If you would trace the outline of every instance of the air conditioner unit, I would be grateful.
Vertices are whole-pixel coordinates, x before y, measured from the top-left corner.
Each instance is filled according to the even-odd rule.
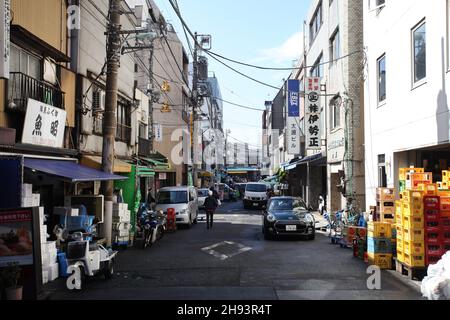
[[[94,91],[93,96],[92,108],[94,113],[97,113],[105,111],[106,97],[106,92],[105,92],[101,90],[96,90],[98,91]]]

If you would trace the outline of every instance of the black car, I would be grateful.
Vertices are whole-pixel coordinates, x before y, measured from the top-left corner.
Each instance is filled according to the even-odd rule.
[[[315,240],[315,220],[308,207],[304,201],[300,198],[290,197],[275,197],[270,199],[267,206],[264,211],[263,224],[263,232],[265,240],[269,240],[279,236],[303,236],[311,240]]]

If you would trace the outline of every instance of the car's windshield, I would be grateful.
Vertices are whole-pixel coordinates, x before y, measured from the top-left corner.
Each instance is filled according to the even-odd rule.
[[[198,190],[198,196],[201,197],[207,197],[209,192],[209,190],[207,189],[202,189]]]
[[[246,191],[253,192],[266,192],[267,190],[267,186],[264,184],[250,184],[246,186]]]
[[[188,202],[187,191],[160,191],[158,194],[157,203],[160,204],[181,204],[186,203]]]
[[[269,207],[269,211],[284,211],[303,210],[307,210],[306,205],[303,200],[297,199],[274,199],[276,200],[272,200]]]

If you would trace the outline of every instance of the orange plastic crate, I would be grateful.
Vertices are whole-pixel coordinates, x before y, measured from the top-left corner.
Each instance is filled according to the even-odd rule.
[[[394,202],[396,199],[395,193],[395,189],[391,188],[377,188],[377,192],[376,197],[377,202],[386,202],[384,201]]]
[[[414,168],[410,167],[412,168],[400,168],[399,171],[399,180],[403,181],[406,180],[406,173],[412,173],[410,172],[419,173],[423,173],[425,172],[424,168]]]
[[[440,209],[444,211],[450,210],[450,196],[441,196],[440,199]]]

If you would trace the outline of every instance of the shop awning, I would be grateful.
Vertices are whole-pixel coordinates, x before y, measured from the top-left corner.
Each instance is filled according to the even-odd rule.
[[[154,177],[155,175],[155,171],[152,169],[147,167],[141,166],[137,166],[137,175],[141,177]]]
[[[177,171],[173,169],[169,163],[154,159],[150,158],[141,158],[141,160],[147,164],[152,167],[152,168],[155,172],[159,172],[164,173],[164,172],[168,173],[171,172],[175,172]]]
[[[107,173],[81,165],[71,161],[70,161],[39,159],[32,159],[26,158],[24,161],[24,166],[30,169],[45,173],[54,176],[61,178],[64,180],[74,183],[79,182],[102,181],[119,180],[125,180],[128,178],[126,177]]]
[[[82,157],[81,164],[88,167],[99,170],[101,170],[102,166],[102,158],[98,156],[86,156],[86,155]],[[113,172],[116,173],[130,173],[132,170],[132,166],[129,164],[123,161],[116,159],[114,161],[114,165]]]
[[[290,165],[287,170],[291,170],[298,166],[298,165],[302,165],[310,163],[312,163],[315,165],[326,165],[326,162],[327,158],[321,153],[313,155],[309,156],[308,156]]]
[[[214,174],[211,172],[207,171],[203,171],[198,174],[202,177],[214,177]]]

